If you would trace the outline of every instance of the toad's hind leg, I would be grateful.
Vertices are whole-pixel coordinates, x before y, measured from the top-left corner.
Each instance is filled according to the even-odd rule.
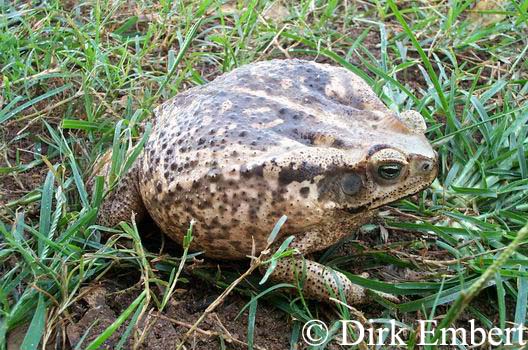
[[[119,180],[111,192],[107,194],[100,205],[97,220],[97,224],[109,227],[115,226],[122,221],[130,221],[133,213],[137,221],[141,220],[146,214],[146,210],[139,190],[139,178],[140,159],[138,158],[132,166]],[[111,166],[111,156],[112,152],[110,150],[102,156],[96,164],[94,175],[100,175],[105,177],[106,189],[108,188],[109,175]]]

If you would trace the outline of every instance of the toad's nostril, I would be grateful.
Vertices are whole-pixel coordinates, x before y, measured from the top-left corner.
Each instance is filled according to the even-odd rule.
[[[433,168],[433,163],[430,161],[423,161],[421,165],[421,170],[424,172],[428,172],[432,170]]]
[[[353,195],[359,192],[362,186],[362,181],[361,177],[354,173],[348,173],[350,174],[345,174],[341,180],[341,186],[344,193],[348,195]]]

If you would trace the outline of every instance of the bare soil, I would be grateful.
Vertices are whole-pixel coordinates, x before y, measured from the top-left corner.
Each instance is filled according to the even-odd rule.
[[[161,314],[151,303],[126,343],[125,349],[132,348],[136,345],[138,349],[174,349],[187,331],[222,291],[214,285],[215,269],[222,274],[231,272],[239,275],[249,267],[247,262],[224,262],[205,259],[194,268],[186,269],[183,277],[188,281],[177,284],[177,290],[165,310]],[[135,300],[142,290],[141,279],[136,269],[122,268],[113,270],[99,282],[88,285],[79,293],[84,296],[69,309],[71,317],[66,322],[66,343],[74,348],[89,328],[83,344],[89,344],[122,314],[125,309]],[[240,311],[250,300],[249,296],[234,292],[228,296],[222,304],[201,323],[197,332],[186,341],[187,348],[202,350],[222,348],[222,343],[227,344],[229,349],[247,349],[248,313],[247,309],[239,316]],[[291,316],[269,304],[265,299],[260,299],[256,315],[254,344],[256,349],[280,350],[289,348],[293,320]],[[181,256],[181,248],[172,241],[161,239],[162,233],[150,220],[139,225],[139,231],[143,233],[142,239],[147,250],[173,256]],[[412,276],[412,270],[387,266],[370,269],[369,273],[376,278],[391,280],[420,280],[421,276]],[[350,271],[358,274],[364,271],[365,262],[353,245],[344,244],[335,255],[357,256],[351,265]],[[357,242],[363,246],[382,244],[377,231],[369,234],[359,234]],[[128,320],[104,344],[104,349],[114,349],[128,326]],[[361,312],[368,318],[382,317],[383,308],[375,304],[361,306]],[[413,234],[390,236],[390,240],[404,243],[417,239]],[[329,307],[318,305],[322,319],[335,317]],[[154,288],[153,292],[161,299],[162,291]],[[313,310],[317,303],[309,302]],[[301,341],[298,345],[301,350],[304,345]],[[208,273],[199,273],[200,270]],[[253,277],[258,278],[258,273]]]
[[[132,348],[133,344],[141,344],[137,349],[174,349],[185,334],[220,292],[200,281],[193,280],[185,290],[180,290],[161,315],[153,308],[149,309],[138,323],[137,332],[127,340],[124,349]],[[67,327],[68,340],[72,346],[76,345],[88,328],[93,324],[83,344],[88,344],[116,319],[139,294],[140,290],[136,288],[127,288],[121,283],[122,278],[119,284],[108,279],[96,285],[88,286],[89,290],[82,299],[72,309],[75,321]],[[212,349],[221,348],[221,343],[229,344],[230,349],[247,349],[247,325],[248,319],[247,310],[238,317],[239,311],[243,308],[247,301],[239,295],[234,294],[227,297],[220,307],[200,324],[198,331],[188,339],[187,346],[196,349]],[[255,323],[255,343],[259,348],[272,349],[284,349],[289,347],[289,331],[292,327],[284,313],[269,307],[259,307]],[[128,321],[109,339],[104,344],[103,349],[114,349],[127,326]],[[143,340],[138,341],[144,328],[148,328]]]
[[[20,164],[27,164],[38,158],[40,154],[47,154],[47,145],[39,140],[39,135],[44,133],[39,122],[28,126],[21,123],[10,127],[0,127],[0,168],[15,167]],[[41,165],[24,172],[20,172],[0,173],[0,207],[2,207],[11,201],[18,199],[28,192],[41,186],[47,171],[46,167]]]

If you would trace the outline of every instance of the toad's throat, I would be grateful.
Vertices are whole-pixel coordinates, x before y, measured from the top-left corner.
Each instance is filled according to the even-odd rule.
[[[362,206],[348,208],[344,209],[344,211],[350,214],[358,214],[363,213],[366,211],[367,211],[372,209],[367,205],[360,205]]]

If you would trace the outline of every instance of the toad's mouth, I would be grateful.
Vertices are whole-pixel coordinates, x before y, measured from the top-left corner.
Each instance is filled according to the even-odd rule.
[[[374,208],[371,208],[367,205],[362,205],[362,206],[347,208],[343,209],[346,213],[351,214],[358,214],[372,209]]]
[[[405,187],[401,187],[396,190],[387,193],[381,196],[374,197],[368,202],[357,207],[353,207],[343,208],[346,213],[355,215],[379,208],[383,206],[397,201],[408,197],[416,194],[428,188],[432,182],[430,183],[425,183],[418,187],[415,185],[410,185]]]

